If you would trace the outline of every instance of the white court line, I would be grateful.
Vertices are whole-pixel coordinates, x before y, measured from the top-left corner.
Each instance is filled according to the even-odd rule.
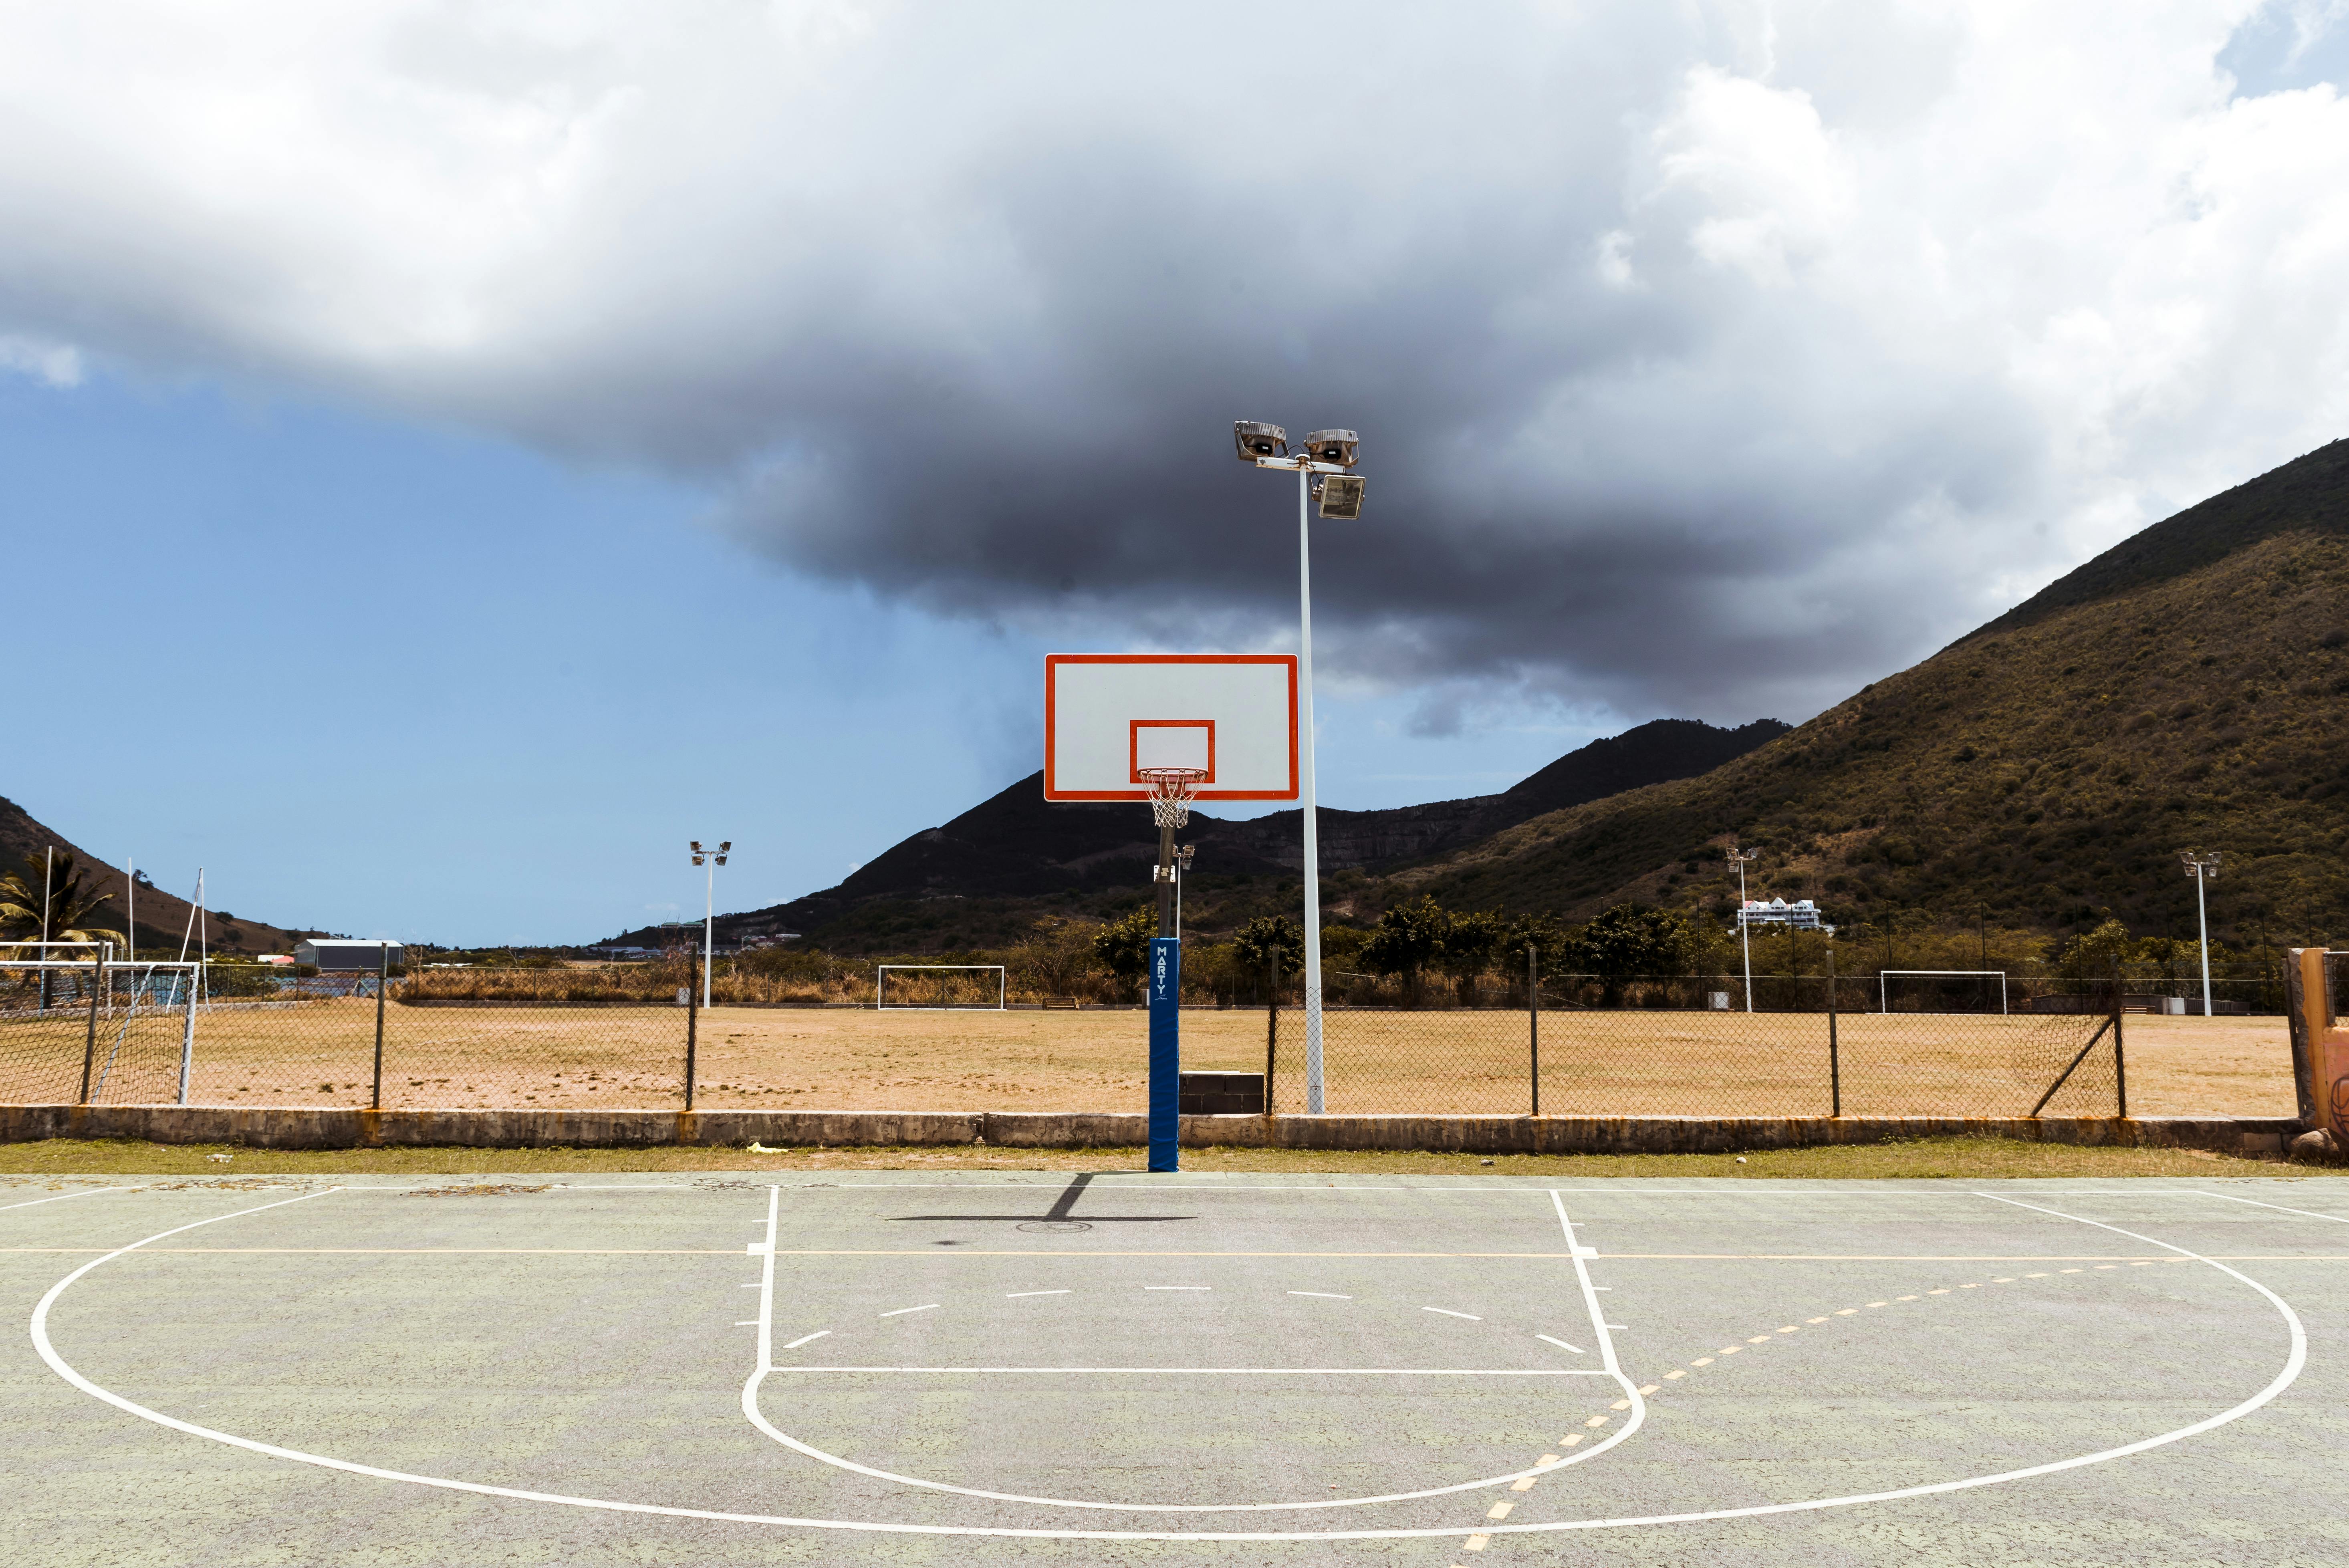
[[[776,1373],[1035,1374],[1071,1374],[1247,1376],[1487,1377],[1601,1377],[1609,1375],[1598,1369],[1545,1368],[1480,1368],[1125,1367],[945,1366],[838,1365],[833,1366],[787,1365],[769,1369]],[[1069,1503],[1059,1500],[1018,1500],[1022,1501],[1053,1501],[1064,1506],[1136,1507],[1143,1505]],[[1270,1507],[1308,1505],[1223,1505],[1200,1511],[1219,1511],[1227,1506]],[[943,1487],[939,1490],[963,1491],[968,1489]],[[1467,1486],[1489,1485],[1490,1481],[1477,1481]]]
[[[1423,1306],[1422,1311],[1472,1321],[1484,1321],[1479,1315],[1431,1306]]]
[[[941,1304],[927,1304],[900,1309],[896,1309],[878,1315],[884,1318],[930,1310],[937,1309]]]
[[[870,1478],[966,1496],[1058,1507],[1155,1513],[1243,1512],[1349,1507],[1390,1502],[1486,1489],[1593,1458],[1622,1442],[1638,1426],[1635,1420],[1567,1460],[1503,1475],[1408,1492],[1379,1496],[1229,1504],[1120,1503],[999,1493],[885,1471],[819,1449],[773,1427],[758,1407],[758,1394],[765,1377],[775,1373],[815,1369],[775,1367],[768,1348],[768,1329],[761,1328],[759,1363],[742,1387],[741,1409],[751,1425],[770,1439],[808,1457]],[[1504,1372],[1448,1369],[1316,1368],[1070,1368],[1057,1369],[1005,1367],[999,1371],[1057,1370],[1067,1372],[1182,1373],[1232,1376],[1266,1374],[1366,1376],[1609,1376],[1630,1388],[1617,1367],[1604,1371],[1551,1368]],[[1127,1532],[1043,1532],[1044,1537],[1061,1539],[1293,1539],[1356,1538],[1356,1532],[1226,1533],[1172,1532],[1160,1536]],[[767,1272],[771,1279],[780,1191],[771,1194]],[[978,1527],[911,1527],[919,1533],[968,1533]],[[1588,1293],[1587,1271],[1575,1260],[1594,1319],[1598,1316],[1595,1297]],[[1460,1532],[1449,1530],[1409,1532],[1423,1536],[1450,1537]],[[888,1368],[859,1367],[838,1370],[881,1371]],[[771,1291],[761,1302],[771,1313]],[[926,1370],[981,1370],[975,1368],[938,1368]]]
[[[21,1202],[0,1205],[0,1212],[93,1195],[102,1195],[113,1192],[142,1191],[144,1187],[120,1188],[106,1187],[90,1189]]]
[[[620,1513],[863,1533],[1093,1541],[1290,1541],[1458,1539],[1461,1527],[1315,1531],[1102,1531],[906,1523],[747,1513],[536,1491],[391,1470],[285,1448],[196,1425],[142,1406],[90,1381],[59,1356],[47,1334],[47,1316],[63,1294],[88,1273],[147,1243],[196,1227],[334,1192],[330,1188],[162,1232],[83,1264],[51,1286],[35,1308],[28,1328],[36,1350],[49,1368],[78,1391],[160,1427],[259,1454],[345,1473],[467,1494]],[[2190,1250],[2126,1232],[2118,1233],[2215,1267],[2262,1295],[2285,1320],[2292,1346],[2283,1370],[2258,1394],[2200,1421],[2124,1446],[2023,1469],[1886,1491],[1674,1514],[1588,1518],[1536,1523],[1488,1525],[1480,1533],[1512,1534],[1641,1527],[1817,1511],[1961,1491],[2074,1470],[2141,1453],[2214,1429],[2269,1405],[2296,1379],[2306,1362],[2306,1330],[2287,1302],[2258,1282]],[[761,1326],[761,1367],[743,1387],[744,1414],[761,1430],[800,1451],[814,1452],[772,1429],[755,1410],[758,1377],[767,1368],[769,1328]],[[2107,1230],[2119,1228],[1989,1193],[1975,1194]],[[1628,1427],[1603,1441],[1596,1452],[1619,1442]],[[1493,1484],[1488,1480],[1443,1490],[1456,1491]],[[776,1199],[771,1191],[771,1234]]]
[[[796,1349],[822,1337],[829,1336],[833,1331],[827,1330],[819,1330],[801,1337],[783,1346],[783,1349],[788,1350]]]
[[[1350,1300],[1353,1299],[1350,1295],[1310,1291],[1290,1290],[1286,1293],[1294,1295],[1330,1299]]]
[[[1544,1334],[1536,1334],[1534,1337],[1578,1355],[1585,1353],[1580,1348],[1560,1339]]]
[[[1007,1293],[1006,1299],[1012,1299],[1067,1294],[1073,1294],[1070,1289],[1055,1289],[1012,1293]]]
[[[2197,1194],[2230,1202],[2265,1208],[2280,1212],[2341,1223],[2349,1223],[2349,1218],[2266,1202],[2221,1192],[2213,1191]]]

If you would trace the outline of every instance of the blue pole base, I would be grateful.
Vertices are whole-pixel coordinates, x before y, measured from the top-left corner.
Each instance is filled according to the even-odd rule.
[[[1151,944],[1148,1003],[1149,1050],[1149,1171],[1168,1172],[1178,1171],[1180,1049],[1179,1043],[1180,939],[1154,937]]]

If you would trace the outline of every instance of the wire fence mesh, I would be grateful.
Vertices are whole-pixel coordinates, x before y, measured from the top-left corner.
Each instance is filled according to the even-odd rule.
[[[285,978],[193,965],[0,964],[0,1103],[263,1105],[411,1109],[654,1107],[682,1104],[689,1010],[671,1004],[412,1003],[378,997],[375,975],[364,989],[346,976]],[[381,1041],[381,1094],[377,1099],[378,1038]]]
[[[1334,1113],[1756,1116],[1883,1115],[2112,1115],[2123,1112],[2121,1044],[2113,1032],[2114,986],[2081,988],[2079,1011],[2003,1011],[1995,985],[1981,976],[1900,991],[1854,979],[1777,977],[1747,1011],[1743,985],[1726,976],[1544,977],[1536,1010],[1522,985],[1445,985],[1432,1007],[1325,1006],[1323,1027],[1324,1110]],[[1274,1091],[1277,1109],[1303,1110],[1309,1099],[1303,1008],[1283,1007]]]
[[[1114,1109],[1139,1086],[1140,1033],[1135,1014],[872,1013],[854,1039],[740,1006],[707,1011],[674,1003],[416,998],[347,976],[295,977],[182,964],[0,963],[0,1102],[472,1109],[675,1108],[684,1105],[688,1033],[698,1024],[696,1104],[705,1108],[794,1105],[824,1109]],[[1871,976],[1838,984],[1800,976],[1724,1005],[1719,976],[1545,977],[1536,1007],[1526,984],[1487,977],[1421,988],[1418,1006],[1378,1006],[1379,992],[1346,992],[1323,1014],[1323,1109],[1332,1113],[1760,1116],[1845,1114],[2108,1115],[2126,1110],[2115,984],[2078,985],[2079,1011],[1988,1011],[1981,976],[1971,998],[1918,990],[1904,1002]],[[1306,1019],[1291,995],[1278,1008],[1185,1011],[1186,1068],[1270,1073],[1274,1110],[1291,1115],[1308,1108]]]

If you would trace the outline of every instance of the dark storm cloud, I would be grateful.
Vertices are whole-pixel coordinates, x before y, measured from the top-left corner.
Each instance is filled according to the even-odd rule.
[[[388,4],[325,28],[289,7],[265,56],[157,12],[142,93],[95,113],[88,79],[122,73],[64,18],[3,65],[17,136],[1,136],[0,362],[58,379],[78,351],[336,389],[595,461],[656,465],[713,488],[724,527],[776,562],[957,615],[1091,645],[1277,645],[1295,618],[1294,486],[1230,457],[1233,418],[1360,428],[1371,491],[1361,522],[1316,524],[1316,622],[1337,679],[1422,690],[1421,727],[1460,727],[1496,688],[1629,711],[1795,717],[1953,635],[2160,511],[2340,432],[2349,346],[2328,331],[2349,259],[2344,109],[2327,87],[2240,99],[2218,67],[2240,8],[1980,22],[1970,10],[1818,5],[914,9],[812,5],[587,25],[561,11],[471,13]]]

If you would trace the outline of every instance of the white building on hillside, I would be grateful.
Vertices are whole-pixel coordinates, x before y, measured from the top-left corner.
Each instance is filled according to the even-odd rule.
[[[1748,927],[1759,925],[1785,925],[1798,929],[1833,931],[1833,927],[1823,922],[1820,912],[1812,900],[1805,899],[1790,903],[1780,898],[1767,901],[1745,900],[1740,913],[1741,923]]]

